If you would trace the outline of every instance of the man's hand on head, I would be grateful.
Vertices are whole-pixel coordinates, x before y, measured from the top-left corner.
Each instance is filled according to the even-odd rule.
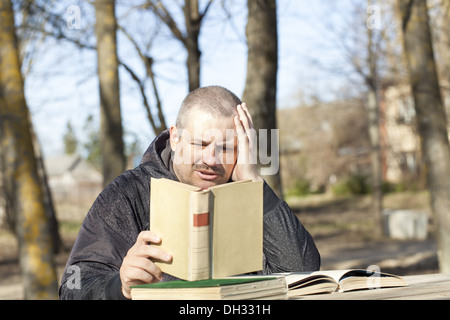
[[[256,133],[253,126],[253,122],[249,111],[245,103],[237,106],[238,115],[234,117],[234,121],[237,134],[237,160],[232,175],[232,180],[235,181],[245,180],[262,181],[262,179],[257,172],[256,141]]]

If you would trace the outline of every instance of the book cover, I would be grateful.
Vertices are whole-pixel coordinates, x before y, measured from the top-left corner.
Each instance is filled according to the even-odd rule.
[[[225,277],[262,270],[263,217],[263,182],[239,181],[215,186],[208,189],[202,189],[178,182],[166,179],[151,179],[150,230],[158,233],[162,239],[161,248],[173,255],[172,263],[156,262],[162,271],[182,279],[191,281]]]
[[[131,289],[131,295],[133,300],[157,300],[161,299],[168,300],[198,300],[226,300],[259,299],[287,299],[287,287],[285,278],[277,276],[253,276],[249,277],[243,277],[201,280],[199,281],[186,281],[182,280],[132,286]]]

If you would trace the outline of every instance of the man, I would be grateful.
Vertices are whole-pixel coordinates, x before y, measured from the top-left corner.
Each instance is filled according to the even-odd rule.
[[[253,124],[247,108],[234,94],[222,87],[213,86],[197,89],[189,94],[182,103],[175,126],[160,134],[147,149],[139,166],[120,175],[101,193],[86,216],[68,261],[60,289],[60,299],[130,299],[130,285],[173,280],[172,276],[165,274],[154,264],[154,260],[170,262],[172,258],[170,254],[153,245],[161,242],[160,237],[149,229],[150,178],[166,178],[204,188],[237,180],[262,180],[256,169],[256,165],[251,161],[254,150]],[[280,200],[265,182],[264,185],[264,229],[263,233],[264,273],[314,271],[320,268],[320,257],[312,238],[284,201]]]

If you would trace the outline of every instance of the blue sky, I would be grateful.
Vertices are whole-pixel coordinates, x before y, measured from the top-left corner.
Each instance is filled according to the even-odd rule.
[[[279,63],[278,84],[278,108],[294,107],[312,96],[319,96],[324,100],[334,97],[336,92],[347,81],[343,75],[334,75],[316,64],[331,66],[344,64],[339,51],[339,45],[333,40],[331,27],[338,27],[334,17],[340,11],[345,12],[349,1],[338,0],[331,7],[329,1],[278,0]],[[98,81],[96,75],[96,55],[94,51],[86,50],[79,50],[70,44],[48,39],[35,55],[33,69],[26,79],[26,96],[33,118],[33,122],[46,156],[63,153],[62,137],[68,120],[70,120],[80,140],[83,140],[83,126],[88,115],[92,114],[99,121]],[[246,8],[245,1],[235,1],[235,5],[230,7],[231,21],[226,21],[224,13],[216,8],[211,12],[204,24],[201,35],[200,42],[202,53],[201,86],[214,84],[225,86],[240,96],[243,92],[245,83],[247,51],[245,40]],[[187,76],[184,64],[185,53],[182,47],[175,41],[162,34],[154,40],[151,51],[154,58],[166,62],[155,65],[155,71],[158,76],[158,86],[168,124],[174,123],[179,104],[187,93]],[[121,102],[123,121],[127,140],[134,136],[138,138],[144,150],[154,137],[147,120],[137,87],[125,72],[121,69]],[[119,57],[143,72],[133,48],[119,32]],[[138,37],[152,29],[152,21],[140,21],[131,15],[122,19],[131,32],[135,31]],[[88,24],[91,18],[81,11],[81,22]],[[71,1],[66,1],[69,7]]]

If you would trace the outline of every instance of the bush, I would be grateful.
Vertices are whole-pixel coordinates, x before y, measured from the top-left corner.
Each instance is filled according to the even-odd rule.
[[[383,191],[384,193],[405,192],[409,191],[413,192],[417,192],[425,189],[420,187],[420,182],[416,181],[412,180],[407,180],[395,183],[387,182],[383,182]]]
[[[301,179],[297,180],[294,187],[288,190],[287,195],[290,196],[305,196],[311,193],[310,187],[310,183],[308,180],[304,179]]]
[[[358,174],[353,174],[348,177],[338,182],[332,186],[332,190],[333,194],[340,196],[351,195],[361,195],[369,193],[371,189],[370,185],[368,181],[369,180],[366,175]]]

